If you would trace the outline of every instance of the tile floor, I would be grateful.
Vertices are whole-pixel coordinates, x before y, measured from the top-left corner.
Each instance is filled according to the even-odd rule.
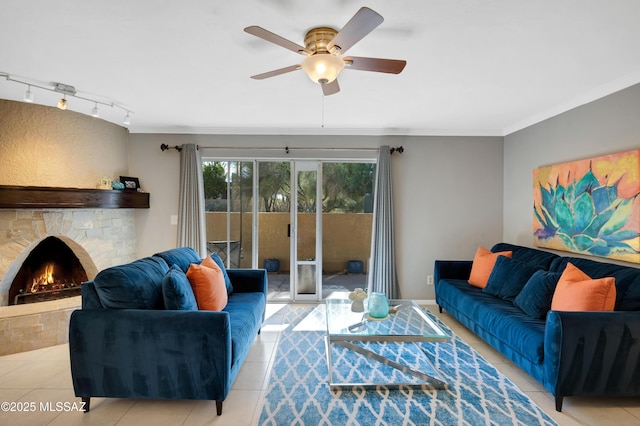
[[[242,426],[257,424],[273,358],[281,328],[282,317],[279,313],[284,304],[268,304],[268,319],[256,340],[242,368],[224,405],[222,417],[215,416],[215,402],[199,401],[137,400],[92,398],[90,413],[83,413],[65,410],[73,408],[73,403],[79,404],[80,400],[74,396],[69,369],[68,345],[63,345],[0,357],[0,402],[13,402],[36,410],[31,412],[9,413],[0,411],[0,424],[23,425],[74,425],[78,424],[101,425],[202,425],[209,424]],[[479,339],[447,314],[438,314],[436,306],[426,306],[435,313],[452,329],[513,381],[543,409],[561,425],[613,425],[620,426],[640,424],[640,398],[565,398],[563,413],[557,413],[554,408],[554,400],[539,384]]]

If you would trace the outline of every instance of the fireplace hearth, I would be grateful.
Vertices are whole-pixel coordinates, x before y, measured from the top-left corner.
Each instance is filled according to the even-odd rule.
[[[58,238],[50,236],[42,240],[31,252],[25,260],[16,275],[10,288],[8,301],[10,305],[14,305],[39,302],[80,295],[81,283],[87,280],[87,274],[78,258],[66,244]]]

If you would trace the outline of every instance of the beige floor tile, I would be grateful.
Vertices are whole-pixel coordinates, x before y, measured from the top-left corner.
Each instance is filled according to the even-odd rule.
[[[256,341],[271,342],[275,342],[279,339],[280,333],[282,329],[282,325],[263,325],[261,332],[256,339]]]
[[[260,390],[264,389],[265,378],[269,365],[268,363],[260,362],[251,362],[245,361],[242,366],[232,386],[232,390]]]
[[[184,422],[184,426],[209,425],[222,425],[245,426],[253,425],[252,418],[254,409],[259,403],[262,393],[261,391],[253,390],[233,390],[224,402],[222,416],[217,416],[214,401],[198,401]]]
[[[71,374],[69,370],[65,369],[42,383],[39,387],[46,389],[64,389],[73,390],[73,386]]]
[[[2,376],[8,373],[12,372],[21,367],[29,364],[32,361],[13,359],[6,359],[5,360],[3,356],[0,360],[0,383],[3,381]]]
[[[118,422],[118,426],[140,426],[144,425],[165,426],[173,426],[182,424],[196,405],[197,401],[191,400],[158,400],[152,399],[150,400],[142,399],[136,401],[126,413],[122,416]],[[215,402],[211,403],[215,406]]]
[[[91,398],[91,410],[87,413],[67,412],[63,412],[52,421],[49,426],[100,425],[115,425],[137,401],[132,399],[104,398]],[[76,402],[80,402],[80,398],[76,398]],[[140,426],[147,424],[143,422]]]
[[[276,341],[270,341],[256,340],[251,347],[247,356],[245,362],[260,362],[269,363],[273,356],[276,345]]]
[[[23,425],[33,425],[48,424],[53,421],[65,410],[72,410],[75,398],[67,391],[36,389],[28,392],[16,401],[17,406],[25,407],[29,411],[5,413],[0,413],[0,424]],[[81,408],[77,404],[76,408]]]
[[[524,392],[546,392],[544,386],[534,379],[520,368],[512,363],[494,363],[493,365]]]
[[[26,388],[33,389],[40,386],[57,375],[64,371],[69,371],[69,362],[44,359],[40,359],[24,364],[12,371],[4,374],[0,383],[0,388]]]
[[[30,389],[13,388],[15,389],[0,389],[0,401],[4,402],[6,401],[10,402],[19,400],[21,398],[26,394],[32,390]]]

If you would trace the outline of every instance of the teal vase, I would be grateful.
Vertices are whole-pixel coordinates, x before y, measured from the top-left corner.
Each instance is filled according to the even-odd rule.
[[[388,300],[385,294],[380,292],[372,292],[369,297],[368,307],[368,311],[369,315],[373,318],[386,318],[389,313],[389,305]]]

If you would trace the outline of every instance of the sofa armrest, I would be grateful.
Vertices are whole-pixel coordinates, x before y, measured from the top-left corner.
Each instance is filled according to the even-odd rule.
[[[197,311],[84,309],[72,312],[69,327],[69,346],[72,377],[75,394],[82,397],[100,396],[130,398],[213,399],[223,401],[228,394],[231,384],[230,374],[232,357],[229,312]]]
[[[233,286],[233,291],[238,293],[255,292],[261,292],[267,294],[267,274],[265,269],[252,269],[237,268],[233,269],[226,269]]]
[[[544,358],[544,385],[555,397],[601,395],[640,396],[640,312],[629,311],[601,312],[574,312],[550,311],[546,319]]]
[[[434,282],[438,283],[440,279],[455,279],[468,280],[471,272],[472,261],[466,260],[436,260],[434,267]]]

